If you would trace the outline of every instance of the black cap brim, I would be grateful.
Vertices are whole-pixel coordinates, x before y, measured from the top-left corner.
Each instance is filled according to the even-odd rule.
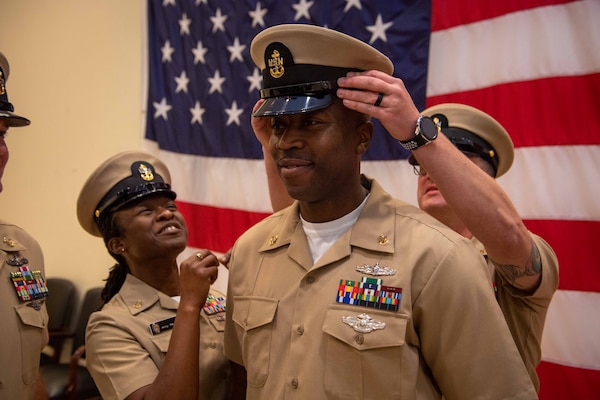
[[[325,108],[332,104],[335,99],[335,95],[332,93],[324,93],[318,95],[280,96],[276,97],[266,98],[262,105],[252,114],[255,117],[269,117],[281,115],[285,115],[302,113],[306,113]]]
[[[5,118],[7,119],[9,123],[9,127],[21,127],[30,125],[30,120],[24,117],[17,115],[12,112],[8,111],[0,111],[0,118]]]
[[[494,177],[497,176],[498,166],[498,158],[495,149],[486,141],[482,138],[462,128],[447,127],[442,129],[443,134],[465,155],[474,155],[478,156],[490,164],[494,172]],[[414,165],[418,165],[418,162],[412,153],[411,154],[408,159],[409,164]]]

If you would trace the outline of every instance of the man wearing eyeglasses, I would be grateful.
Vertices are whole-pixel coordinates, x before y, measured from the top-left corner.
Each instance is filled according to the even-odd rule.
[[[496,291],[496,296],[515,341],[535,386],[539,392],[539,381],[535,369],[541,360],[541,342],[544,324],[549,304],[558,284],[558,261],[551,247],[540,237],[528,231],[507,195],[494,180],[508,171],[512,164],[514,156],[513,144],[506,130],[490,115],[467,105],[448,103],[426,109],[421,115],[432,118],[443,134],[435,147],[424,146],[424,150],[413,153],[408,159],[418,177],[417,196],[419,207],[460,234],[470,239],[486,259]]]

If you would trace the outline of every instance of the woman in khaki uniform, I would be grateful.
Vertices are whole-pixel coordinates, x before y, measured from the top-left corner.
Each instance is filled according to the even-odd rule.
[[[225,298],[223,294],[209,288],[216,279],[219,262],[213,253],[204,250],[184,260],[178,269],[176,258],[186,247],[188,237],[186,224],[174,201],[176,194],[170,188],[170,175],[165,165],[152,155],[133,151],[119,154],[107,160],[93,172],[83,187],[78,200],[78,218],[83,228],[92,235],[102,236],[109,252],[118,262],[111,270],[102,294],[103,307],[90,316],[86,337],[87,365],[104,399],[226,399],[231,386],[231,368],[223,353],[223,341]]]

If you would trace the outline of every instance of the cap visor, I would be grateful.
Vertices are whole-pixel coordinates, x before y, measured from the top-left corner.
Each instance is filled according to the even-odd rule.
[[[11,112],[7,111],[0,111],[0,118],[5,118],[8,120],[10,128],[11,127],[20,127],[30,125],[30,121],[26,118],[17,115]]]
[[[252,115],[256,117],[264,117],[302,113],[306,113],[325,108],[332,104],[334,100],[334,95],[329,93],[318,96],[312,96],[308,95],[298,96],[285,96],[266,98],[263,104]]]

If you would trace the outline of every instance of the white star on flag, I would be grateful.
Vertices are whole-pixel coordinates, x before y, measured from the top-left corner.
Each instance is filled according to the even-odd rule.
[[[153,102],[153,105],[155,108],[154,118],[164,117],[164,120],[168,120],[167,112],[171,110],[172,106],[168,105],[167,102],[166,98],[162,98],[160,102]]]

